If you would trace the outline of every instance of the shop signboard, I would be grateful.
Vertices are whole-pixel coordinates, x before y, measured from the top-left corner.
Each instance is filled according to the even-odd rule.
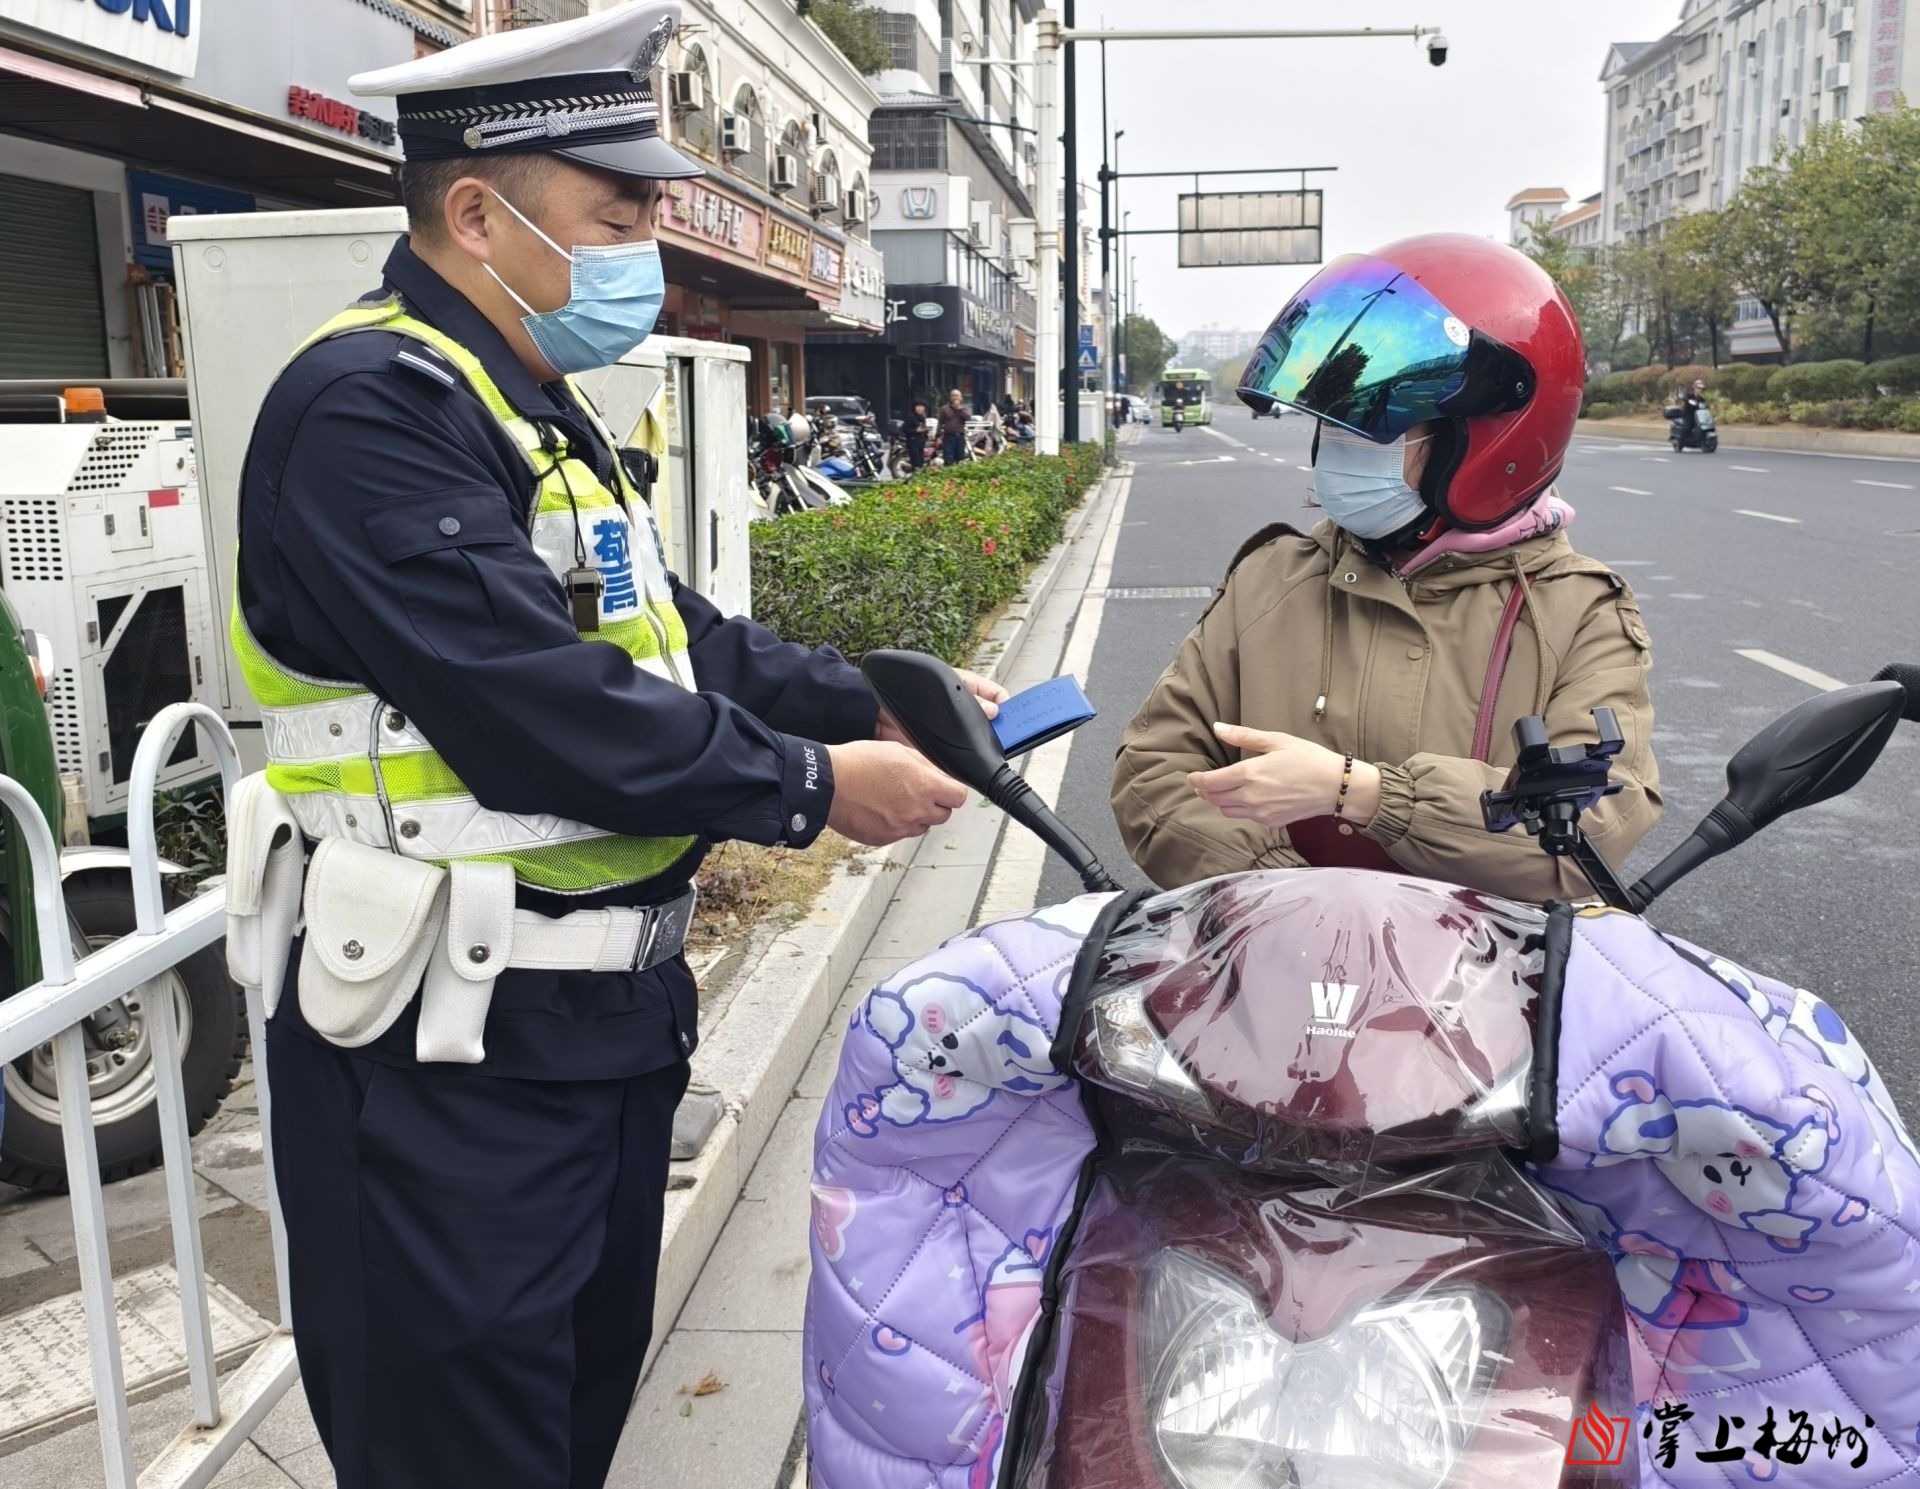
[[[777,216],[770,221],[766,237],[765,262],[768,267],[805,281],[810,271],[813,239],[810,231]]]
[[[193,77],[200,53],[199,0],[10,0],[4,7],[5,19],[33,31],[47,33],[73,45],[139,66],[179,77]]]
[[[958,346],[1002,356],[1011,356],[1015,347],[1015,328],[1010,310],[992,306],[958,286],[944,285],[889,285],[886,308],[887,334],[898,345],[932,344]]]
[[[817,236],[813,240],[811,256],[811,279],[832,289],[839,289],[843,282],[845,256],[840,246],[824,238]]]
[[[663,225],[669,235],[689,239],[706,248],[720,250],[721,255],[757,265],[761,259],[765,234],[765,213],[702,179],[667,181]]]
[[[174,215],[247,213],[256,210],[253,196],[139,171],[129,171],[128,176],[128,195],[132,216],[134,254],[138,263],[151,271],[169,272],[173,265],[172,251],[167,237],[167,221]]]
[[[837,310],[841,315],[859,322],[863,326],[877,328],[886,324],[886,285],[884,256],[878,251],[862,241],[850,239],[845,245],[842,290]]]

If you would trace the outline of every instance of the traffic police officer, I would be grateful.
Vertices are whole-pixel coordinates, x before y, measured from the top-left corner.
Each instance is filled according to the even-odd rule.
[[[244,468],[234,640],[263,713],[272,797],[312,846],[303,922],[266,1040],[277,1178],[287,1228],[292,1311],[307,1398],[343,1489],[600,1486],[609,1469],[649,1339],[671,1127],[695,1041],[696,987],[679,952],[701,855],[719,839],[806,847],[824,827],[879,845],[943,822],[965,793],[913,751],[837,652],[803,649],[717,609],[667,574],[649,510],[613,437],[564,376],[613,363],[649,335],[665,289],[652,224],[661,180],[702,174],[660,138],[653,79],[680,9],[656,2],[490,37],[353,81],[356,94],[397,97],[410,234],[391,252],[380,288],[317,332],[265,398]],[[1001,690],[972,678],[989,711]]]

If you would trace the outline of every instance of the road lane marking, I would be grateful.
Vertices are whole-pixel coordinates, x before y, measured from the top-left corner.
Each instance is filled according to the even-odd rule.
[[[1736,648],[1736,654],[1822,691],[1832,692],[1848,685],[1829,675],[1763,649]]]
[[[1761,468],[1738,465],[1730,465],[1728,469],[1741,472],[1750,473],[1769,473],[1769,468]]]
[[[1912,484],[1888,482],[1864,479],[1857,479],[1854,483],[1865,486],[1889,489],[1914,490]]]
[[[1653,494],[1649,491],[1621,486],[1610,486],[1608,490],[1615,492],[1640,496],[1649,496]]]
[[[1643,459],[1652,463],[1670,463],[1669,457],[1643,457]]]
[[[1198,426],[1198,431],[1212,436],[1237,448],[1251,450],[1256,448],[1248,444],[1222,432],[1211,425]]]
[[[1219,455],[1219,456],[1173,462],[1178,466],[1189,466],[1208,465],[1220,463],[1236,463],[1237,457],[1231,454]]]
[[[1798,525],[1802,524],[1802,519],[1779,515],[1748,509],[1733,509],[1735,514],[1785,524]]]

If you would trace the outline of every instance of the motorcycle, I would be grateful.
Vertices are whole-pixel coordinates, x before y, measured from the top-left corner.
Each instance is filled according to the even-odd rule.
[[[1612,790],[1608,762],[1623,747],[1610,710],[1595,710],[1596,743],[1554,747],[1538,718],[1515,727],[1520,755],[1505,782],[1481,801],[1488,832],[1521,828],[1588,876],[1602,905],[1524,905],[1448,885],[1361,870],[1304,869],[1229,875],[1165,894],[1122,893],[1088,848],[1008,765],[995,734],[956,676],[934,659],[881,651],[863,661],[871,689],[915,744],[951,774],[1036,834],[1078,873],[1089,894],[952,939],[876,987],[852,1019],[814,1144],[812,1274],[805,1332],[807,1428],[816,1489],[1529,1489],[1664,1481],[1661,1444],[1690,1414],[1758,1423],[1769,1389],[1797,1382],[1791,1403],[1838,1435],[1840,1419],[1912,1419],[1887,1346],[1862,1345],[1847,1321],[1875,1309],[1877,1341],[1920,1329],[1920,1157],[1870,1062],[1831,1009],[1811,996],[1659,935],[1643,913],[1667,888],[1793,810],[1831,799],[1860,782],[1900,720],[1920,718],[1920,668],[1799,704],[1736,753],[1726,796],[1683,844],[1630,888],[1592,848],[1581,815]],[[1873,1437],[1873,1451],[1920,1471],[1910,1430]],[[1822,1362],[1872,1353],[1842,1387]]]
[[[1688,448],[1699,448],[1705,453],[1715,453],[1718,445],[1716,424],[1711,409],[1703,403],[1694,408],[1692,426],[1688,428],[1687,409],[1683,404],[1670,405],[1663,409],[1663,415],[1669,420],[1669,442],[1676,454]]]
[[[796,512],[821,509],[829,504],[828,499],[800,474],[792,424],[777,415],[765,415],[751,422],[749,456],[754,508],[748,515],[755,520],[782,517]]]
[[[1185,425],[1185,415],[1184,408],[1175,408],[1172,423],[1176,432],[1183,432]]]

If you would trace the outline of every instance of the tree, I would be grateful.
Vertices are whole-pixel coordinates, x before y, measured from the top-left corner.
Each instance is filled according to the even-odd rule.
[[[1128,390],[1150,388],[1159,381],[1165,368],[1178,353],[1178,343],[1167,337],[1153,320],[1143,315],[1129,314],[1125,319],[1121,332],[1121,352],[1126,358]]]
[[[1721,212],[1696,212],[1683,215],[1668,228],[1673,250],[1671,266],[1675,278],[1674,303],[1682,315],[1695,319],[1708,330],[1710,341],[1710,366],[1719,367],[1721,334],[1733,320],[1736,291],[1726,243],[1727,228]]]
[[[1547,222],[1529,223],[1529,236],[1521,249],[1552,277],[1567,297],[1579,325],[1587,355],[1592,361],[1612,363],[1625,325],[1626,307],[1610,250],[1598,247],[1580,248],[1553,234]]]
[[[893,66],[891,50],[881,30],[879,17],[866,0],[794,0],[800,17],[812,19],[856,69],[864,75],[873,76]]]
[[[1873,360],[1876,326],[1910,327],[1920,312],[1920,287],[1914,286],[1916,232],[1920,230],[1920,191],[1916,191],[1915,174],[1920,168],[1920,112],[1903,106],[1888,114],[1869,116],[1856,130],[1838,123],[1818,128],[1785,162],[1806,299],[1815,309],[1850,320],[1859,332],[1862,361]]]
[[[1789,359],[1792,311],[1809,296],[1806,269],[1800,258],[1802,211],[1787,172],[1776,165],[1755,169],[1721,215],[1724,227],[1722,250],[1733,282],[1759,303],[1770,322],[1781,345],[1783,361]]]

